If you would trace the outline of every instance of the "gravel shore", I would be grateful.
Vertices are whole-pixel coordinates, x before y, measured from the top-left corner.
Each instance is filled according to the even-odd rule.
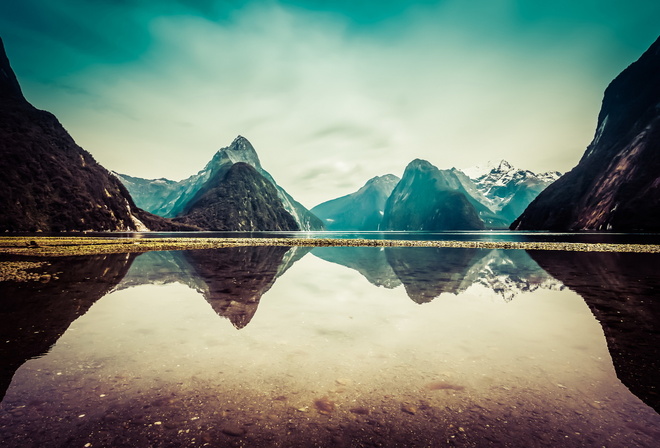
[[[421,247],[541,250],[601,252],[623,252],[656,253],[660,252],[660,245],[550,242],[498,242],[476,241],[430,241],[396,240],[344,239],[309,238],[136,238],[55,237],[0,237],[0,253],[18,255],[42,257],[144,252],[158,250],[188,250],[243,246],[350,246],[373,247]]]

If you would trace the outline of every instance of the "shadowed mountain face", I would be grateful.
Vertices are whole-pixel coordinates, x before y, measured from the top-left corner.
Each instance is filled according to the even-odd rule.
[[[175,221],[197,226],[207,230],[231,231],[290,230],[300,230],[295,219],[284,207],[278,196],[276,188],[251,166],[245,163],[239,162],[230,166],[227,172],[220,171],[210,178],[189,202],[182,212],[183,216],[175,219]]]
[[[193,230],[172,223],[137,208],[125,187],[87,152],[78,146],[53,114],[34,108],[23,96],[0,40],[0,174],[0,231],[131,230]]]
[[[618,377],[632,392],[660,413],[660,301],[658,297],[660,282],[657,271],[657,254],[530,251],[530,255],[540,266],[566,286],[582,296],[596,318],[602,326]]]
[[[541,193],[512,225],[513,230],[603,230],[626,231],[660,231],[660,183],[658,176],[660,172],[660,72],[660,37],[639,59],[620,74],[606,89],[595,136],[578,165]]]
[[[466,230],[480,230],[486,228],[484,222],[479,215],[479,211],[489,212],[486,207],[480,204],[469,195],[464,192],[462,184],[453,171],[449,170],[439,170],[428,162],[417,159],[408,165],[401,180],[396,186],[386,202],[381,230],[419,231]]]
[[[374,231],[379,229],[383,217],[386,201],[400,179],[396,176],[389,174],[370,179],[364,186],[354,193],[322,203],[314,207],[311,211],[322,220],[327,230],[343,230]]]
[[[271,206],[275,209],[282,207],[291,215],[301,230],[324,230],[323,223],[313,214],[289,195],[283,188],[279,186],[268,172],[263,169],[255,149],[246,138],[239,136],[228,146],[219,150],[199,173],[177,182],[166,179],[143,179],[115,173],[132,194],[137,204],[150,212],[169,218],[184,217],[194,205],[201,195],[213,190],[216,197],[213,202],[231,201],[232,195],[241,194],[241,191],[237,192],[214,190],[235,164],[247,165],[254,169],[259,176],[241,169],[246,175],[245,183],[255,182],[251,189],[263,194],[258,191],[265,182],[275,190],[278,200],[261,206],[260,213],[268,213],[267,209]],[[251,212],[243,209],[241,203],[231,203],[236,209],[227,213],[244,214]],[[273,230],[266,228],[254,229],[257,230]],[[203,230],[213,230],[208,227]],[[221,193],[229,196],[224,197]],[[240,230],[236,228],[229,230]]]
[[[135,257],[134,254],[112,254],[95,256],[63,257],[49,260],[48,265],[38,268],[38,272],[47,274],[43,281],[16,282],[12,281],[0,282],[0,337],[2,341],[0,348],[0,401],[4,395],[16,370],[27,360],[45,354],[66,330],[74,320],[86,313],[93,304],[116,286],[128,271]]]

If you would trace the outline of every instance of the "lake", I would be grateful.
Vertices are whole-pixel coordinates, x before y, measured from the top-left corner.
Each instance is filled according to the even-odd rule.
[[[179,447],[208,446],[285,447],[559,446],[655,447],[660,439],[658,380],[660,343],[660,254],[639,254],[402,247],[262,247],[51,258],[41,282],[0,282],[1,310],[0,447]]]

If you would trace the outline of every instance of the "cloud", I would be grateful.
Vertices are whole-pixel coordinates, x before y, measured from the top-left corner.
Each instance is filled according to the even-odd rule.
[[[524,168],[536,170],[566,170],[576,163],[592,136],[602,92],[618,68],[609,63],[609,73],[601,73],[610,39],[601,29],[575,30],[564,35],[552,34],[547,21],[532,27],[517,22],[520,5],[514,1],[497,2],[497,7],[472,10],[457,0],[448,0],[437,5],[403,9],[402,2],[391,3],[396,15],[360,28],[367,15],[364,9],[352,10],[348,2],[333,10],[300,0],[287,7],[275,2],[222,3],[199,0],[180,1],[159,8],[143,2],[105,3],[109,16],[104,23],[118,31],[118,17],[127,18],[128,28],[120,49],[132,35],[141,43],[135,52],[119,52],[126,57],[91,63],[57,80],[70,88],[48,93],[46,83],[29,82],[30,90],[46,100],[42,106],[54,111],[78,141],[108,168],[136,176],[183,178],[200,170],[216,150],[230,143],[238,133],[252,141],[266,170],[297,199],[309,207],[355,190],[371,177],[388,173],[400,175],[410,160],[423,157],[441,168],[464,167],[503,157]]]

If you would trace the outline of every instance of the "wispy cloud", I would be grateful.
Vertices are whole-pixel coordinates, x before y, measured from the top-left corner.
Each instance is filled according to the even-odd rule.
[[[137,176],[183,178],[201,169],[217,149],[241,133],[253,142],[265,167],[283,187],[308,207],[356,189],[370,177],[387,173],[401,174],[407,162],[419,156],[441,167],[467,166],[502,157],[531,170],[568,169],[576,162],[592,136],[603,90],[623,64],[606,62],[620,47],[607,27],[570,25],[553,11],[527,11],[519,1],[480,2],[480,9],[468,8],[463,1],[453,0],[411,7],[394,1],[390,13],[369,20],[368,11],[342,3],[304,2],[221,2],[198,0],[173,0],[155,5],[138,1],[102,2],[105,15],[98,30],[89,26],[74,35],[90,35],[90,43],[72,48],[66,36],[58,36],[81,63],[72,71],[62,71],[59,82],[76,88],[48,94],[46,84],[35,78],[27,82],[27,95],[33,93],[58,115],[77,140],[109,168]],[[76,23],[93,10],[75,12],[71,7],[60,7],[58,15]],[[117,40],[108,31],[124,31]],[[116,50],[106,46],[107,41],[117,42]],[[104,61],[103,53],[116,55]]]

